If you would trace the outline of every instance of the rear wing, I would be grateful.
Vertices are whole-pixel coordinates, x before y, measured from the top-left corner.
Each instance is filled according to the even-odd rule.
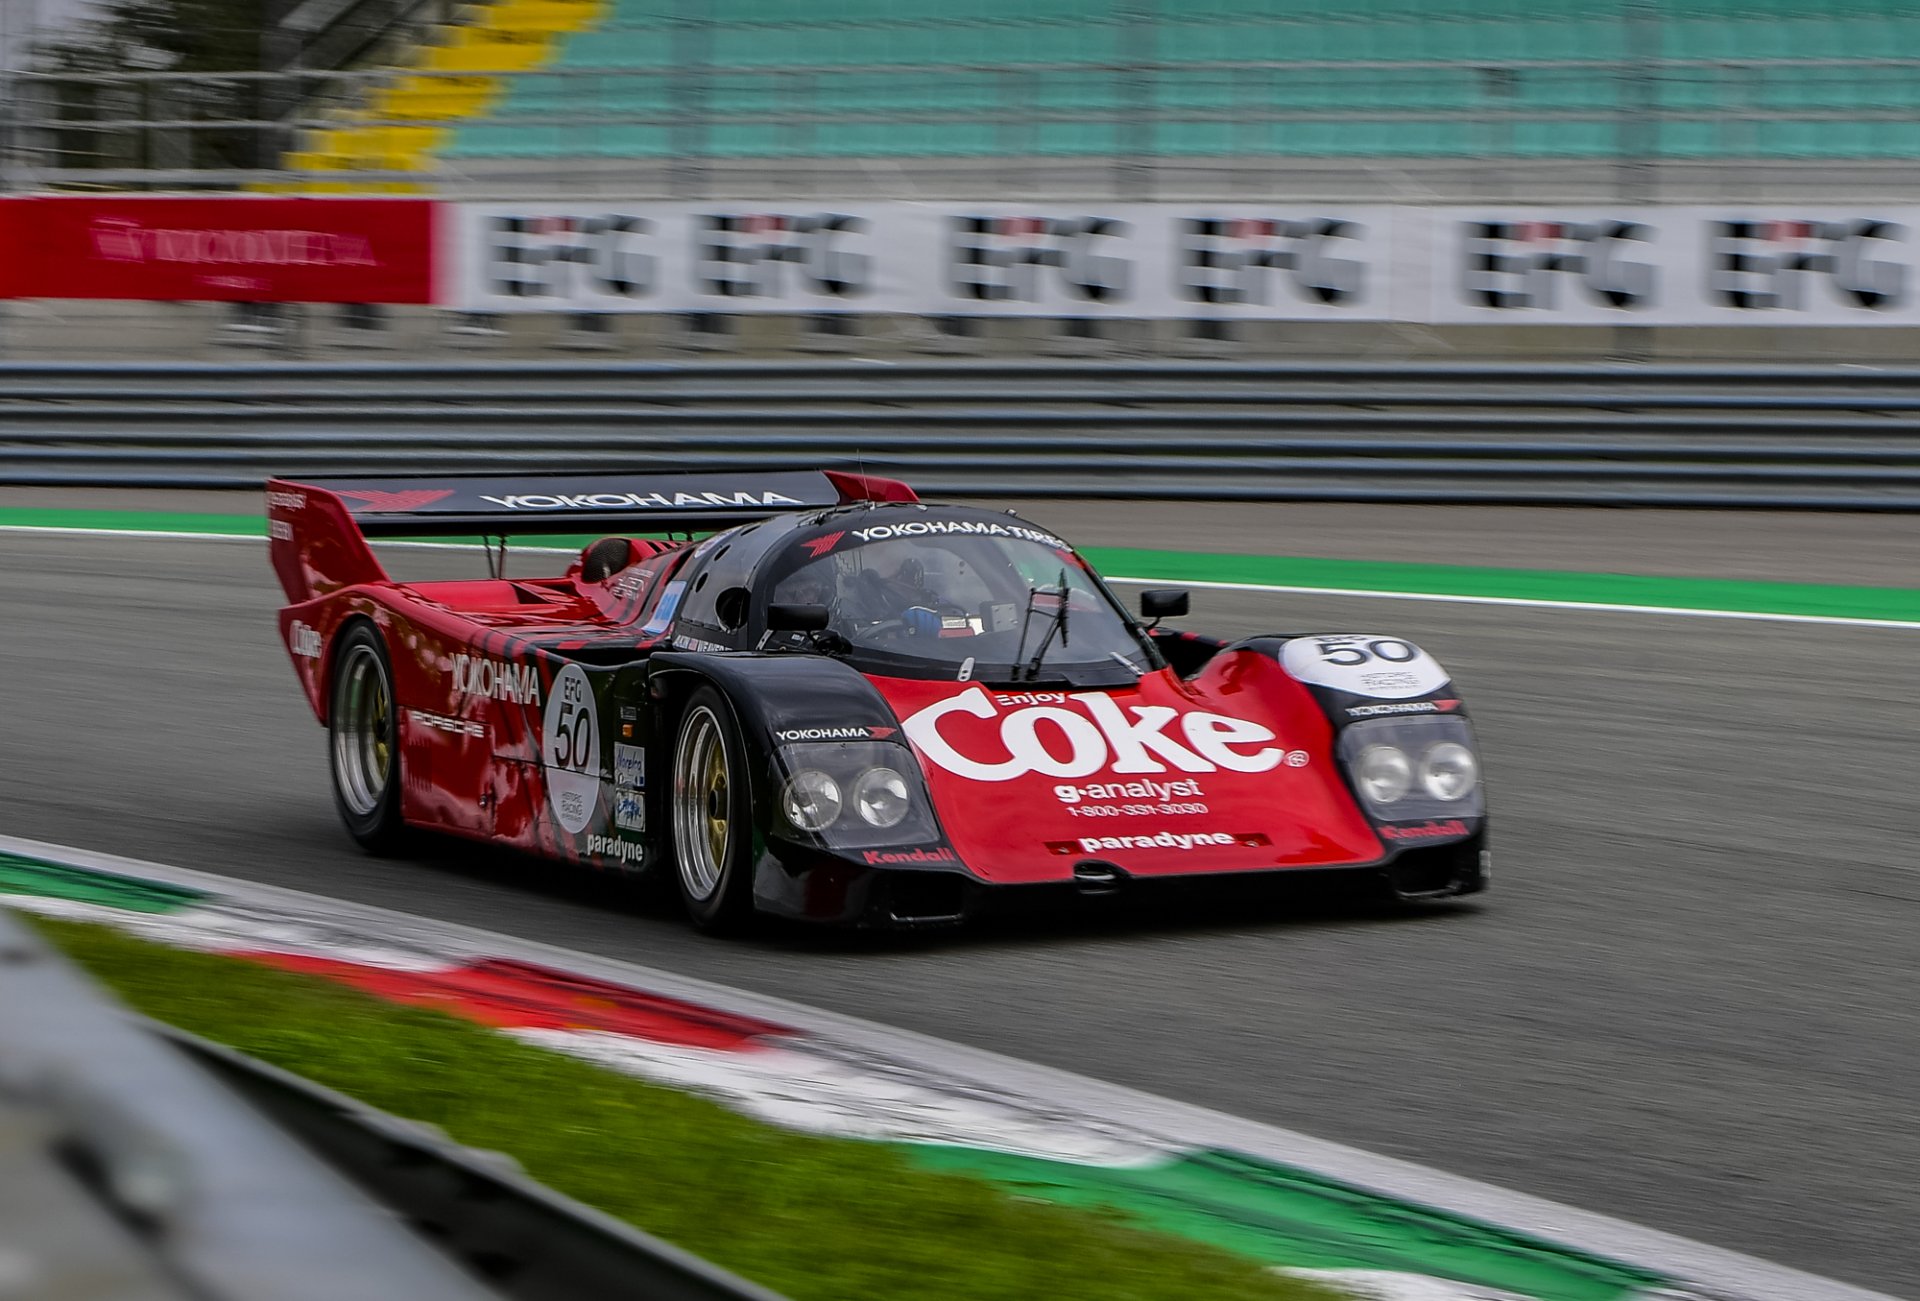
[[[401,478],[270,480],[267,486],[270,550],[273,566],[291,602],[300,603],[344,586],[388,580],[366,539],[380,537],[505,536],[562,532],[682,532],[718,530],[788,512],[868,501],[916,501],[915,493],[900,481],[839,472],[814,470],[667,474],[423,476]]]

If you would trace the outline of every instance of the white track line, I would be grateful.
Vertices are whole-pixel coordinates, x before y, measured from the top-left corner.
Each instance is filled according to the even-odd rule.
[[[1107,576],[1109,583],[1146,586],[1182,585],[1190,588],[1275,594],[1323,596],[1648,615],[1674,616],[1851,627],[1920,630],[1920,621],[1633,604],[1399,591],[1382,589],[1343,588],[1183,579]],[[170,540],[263,542],[264,538],[258,535],[31,525],[0,525],[0,533],[115,536]],[[474,549],[472,543],[378,540],[372,544],[377,548],[460,550]],[[575,554],[575,548],[522,546],[508,548],[508,554]]]
[[[1686,1280],[1715,1301],[1898,1301],[1892,1297],[1731,1251],[1408,1162],[937,1038],[659,969],[474,928],[224,876],[1,835],[0,850],[108,873],[168,882],[267,906],[363,919],[372,930],[433,931],[448,950],[532,961],[807,1031],[888,1057],[913,1061],[929,1071],[1042,1102],[1063,1113],[1094,1115],[1184,1147],[1228,1149],[1288,1165],[1382,1194],[1527,1232],[1574,1248]]]
[[[1147,586],[1177,584],[1192,588],[1283,594],[1331,596],[1603,612],[1900,629],[1920,629],[1920,621],[1667,606],[1381,590],[1282,585],[1163,578],[1108,577],[1107,582]]]

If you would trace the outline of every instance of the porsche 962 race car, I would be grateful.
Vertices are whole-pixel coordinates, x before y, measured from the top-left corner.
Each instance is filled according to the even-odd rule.
[[[1138,621],[1067,542],[1010,514],[924,503],[900,482],[825,471],[664,475],[271,481],[268,493],[272,564],[288,597],[279,628],[328,745],[336,805],[350,835],[371,851],[392,851],[410,828],[503,843],[546,858],[671,877],[697,925],[725,930],[758,912],[864,926],[957,922],[986,903],[1043,887],[1105,895],[1153,880],[1312,871],[1355,874],[1401,900],[1472,894],[1486,884],[1486,822],[1474,734],[1445,671],[1410,641],[1383,635],[1275,635],[1226,641],[1160,626],[1188,611],[1185,591],[1145,590]],[[368,537],[555,534],[606,531],[557,576],[399,583],[385,573]],[[616,531],[684,536],[662,543]]]

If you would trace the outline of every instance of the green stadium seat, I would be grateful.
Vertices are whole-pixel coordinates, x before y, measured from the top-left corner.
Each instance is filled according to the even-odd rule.
[[[659,156],[671,146],[664,122],[573,123],[575,117],[668,117],[686,78],[619,76],[619,70],[672,69],[684,50],[705,49],[706,146],[724,156],[991,156],[1002,153],[1101,154],[1140,144],[1160,155],[1613,157],[1633,93],[1613,71],[1579,65],[1627,58],[1648,35],[1658,58],[1696,63],[1654,69],[1650,93],[1664,117],[1653,128],[1657,151],[1670,157],[1911,157],[1920,151],[1920,113],[1920,77],[1898,68],[1816,66],[1803,61],[1920,56],[1920,11],[1908,0],[1670,0],[1648,7],[1615,0],[1209,0],[1164,5],[1143,32],[1117,0],[839,0],[818,19],[786,0],[706,0],[704,31],[684,28],[682,0],[612,0],[604,23],[566,38],[554,68],[583,74],[508,77],[506,92],[484,117],[454,127],[451,157]],[[1137,49],[1172,68],[1137,86],[1125,64]],[[1126,130],[1118,118],[1145,93],[1155,115],[1147,132]],[[1215,64],[1255,60],[1321,62],[1334,67],[1238,70]],[[977,121],[988,113],[1039,114],[1043,120]],[[1300,113],[1301,120],[1270,122],[1246,116],[1263,112]],[[1338,67],[1352,61],[1406,63],[1405,68]],[[839,72],[849,65],[896,71]],[[1460,116],[1425,122],[1421,112]],[[1411,116],[1369,121],[1372,112]],[[1741,121],[1750,110],[1776,117]]]

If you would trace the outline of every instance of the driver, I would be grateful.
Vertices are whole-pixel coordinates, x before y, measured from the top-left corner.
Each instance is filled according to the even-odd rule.
[[[961,637],[979,635],[983,630],[983,619],[960,603],[944,597],[937,582],[930,578],[923,559],[909,554],[888,572],[881,566],[862,565],[840,575],[839,607],[863,622],[880,626],[891,623],[911,636]]]

